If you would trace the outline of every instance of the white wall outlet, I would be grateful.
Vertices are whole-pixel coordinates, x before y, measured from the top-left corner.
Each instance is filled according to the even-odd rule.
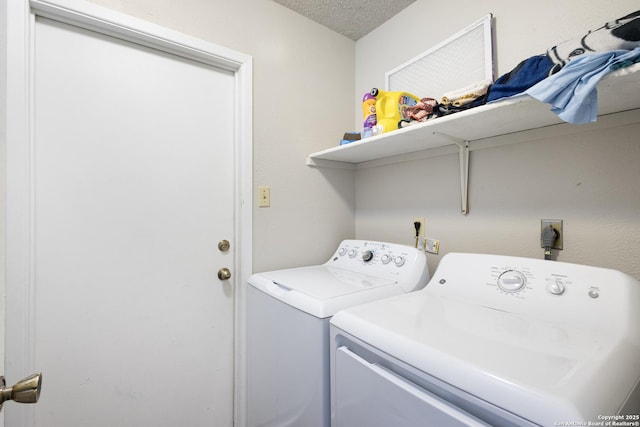
[[[433,239],[427,239],[429,238],[425,239],[425,243],[424,248],[426,252],[434,254],[438,254],[439,250],[439,240]]]
[[[258,186],[258,207],[270,207],[270,187],[268,186]]]
[[[425,217],[414,217],[411,223],[411,227],[413,231],[413,236],[415,236],[415,229],[414,225],[415,221],[420,223],[419,236],[417,237],[424,238],[425,236]]]

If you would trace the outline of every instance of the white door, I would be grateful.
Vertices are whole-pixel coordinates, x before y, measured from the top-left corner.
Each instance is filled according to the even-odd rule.
[[[7,347],[7,364],[20,359],[25,351],[35,369],[43,372],[43,386],[40,402],[25,411],[36,427],[231,426],[233,422],[234,376],[234,280],[219,280],[218,269],[236,266],[234,240],[236,164],[234,160],[237,88],[233,72],[41,17],[34,23],[33,94],[33,140],[28,168],[30,177],[29,252],[32,290],[28,328],[32,336],[29,350]],[[25,416],[15,403],[7,412],[7,426],[17,425]],[[231,241],[231,251],[219,250],[218,243],[225,239]],[[7,337],[20,335],[7,323]],[[8,310],[14,300],[7,296]]]

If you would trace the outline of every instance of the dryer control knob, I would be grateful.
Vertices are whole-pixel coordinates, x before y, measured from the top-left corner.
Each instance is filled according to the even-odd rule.
[[[362,258],[364,262],[368,262],[372,260],[374,256],[374,254],[373,252],[368,250],[368,251],[363,252],[362,257]]]
[[[525,287],[526,283],[526,278],[523,273],[516,270],[507,270],[500,275],[497,283],[499,288],[504,291],[512,293],[517,292],[521,290]]]
[[[547,285],[547,289],[551,294],[556,295],[562,295],[565,291],[565,287],[564,283],[560,280],[554,280],[556,281],[549,282]]]

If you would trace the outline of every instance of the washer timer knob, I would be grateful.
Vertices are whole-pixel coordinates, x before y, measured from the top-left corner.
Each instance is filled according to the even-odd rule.
[[[525,287],[526,283],[526,278],[524,274],[519,271],[515,270],[507,270],[500,275],[497,283],[499,288],[503,291],[513,293],[521,291]]]
[[[368,250],[362,253],[362,258],[364,262],[368,262],[372,260],[374,256],[374,254],[372,251]]]

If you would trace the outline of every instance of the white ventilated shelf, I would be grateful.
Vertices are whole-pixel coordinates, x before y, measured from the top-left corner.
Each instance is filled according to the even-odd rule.
[[[308,155],[307,165],[319,167],[351,167],[364,162],[451,145],[464,141],[468,142],[550,126],[563,122],[551,112],[548,104],[544,104],[526,95],[517,96],[435,119],[419,124],[341,146],[331,148]],[[601,80],[598,86],[598,110],[600,116],[640,108],[640,63],[611,73]],[[331,164],[335,162],[343,164]]]

